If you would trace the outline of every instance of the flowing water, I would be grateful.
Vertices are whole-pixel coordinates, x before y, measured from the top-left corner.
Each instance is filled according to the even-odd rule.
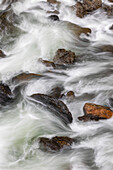
[[[83,115],[83,105],[87,102],[110,106],[112,108],[109,103],[109,98],[113,97],[113,55],[108,52],[99,52],[96,47],[106,44],[113,45],[113,31],[108,28],[113,24],[113,18],[108,17],[105,12],[100,9],[82,18],[78,18],[70,7],[75,4],[75,0],[61,0],[62,4],[59,10],[60,12],[59,17],[61,21],[59,22],[48,19],[49,13],[46,12],[54,9],[52,6],[46,3],[46,0],[21,0],[11,5],[13,11],[19,18],[15,24],[19,31],[19,34],[8,34],[8,30],[0,33],[0,45],[7,55],[7,57],[0,60],[0,79],[5,82],[21,72],[28,72],[37,73],[45,76],[38,80],[30,81],[21,91],[22,99],[14,105],[8,106],[0,111],[0,170],[113,170],[113,118],[96,122],[80,122],[76,117]],[[75,102],[69,103],[65,100],[64,101],[73,115],[73,123],[68,126],[64,125],[61,120],[54,116],[53,114],[41,107],[29,102],[28,96],[37,92],[45,94],[57,85],[64,85],[64,93],[70,90],[74,91],[76,98]],[[40,58],[52,61],[52,60],[58,48],[64,48],[68,50],[74,51],[77,55],[81,56],[74,66],[64,70],[57,70],[51,69],[51,73],[47,71],[50,70],[39,62],[39,58]],[[78,139],[78,143],[73,145],[71,150],[67,152],[53,153],[44,152],[39,149],[38,140],[39,137],[53,137],[56,136],[67,136]],[[64,21],[68,21],[84,27],[89,27],[92,31],[91,35],[87,36],[82,34],[80,39],[73,35],[71,32],[66,26]],[[0,11],[7,8],[9,2],[7,0],[2,6],[2,0],[1,1]],[[14,89],[14,85],[10,85],[10,89]]]

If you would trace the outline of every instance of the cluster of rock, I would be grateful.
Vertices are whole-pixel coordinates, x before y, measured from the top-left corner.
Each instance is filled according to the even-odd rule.
[[[43,94],[37,93],[30,96],[30,99],[34,102],[40,104],[51,112],[60,119],[67,125],[73,122],[73,118],[71,113],[66,105],[62,100],[64,97],[68,102],[72,102],[76,100],[76,97],[73,91],[66,92],[68,93],[64,95],[63,90],[64,90],[62,86],[57,86],[50,90],[49,94]],[[83,116],[78,117],[79,122],[80,121],[97,121],[103,119],[108,119],[112,117],[113,115],[113,111],[108,107],[103,106],[94,104],[95,103],[86,103],[83,108],[84,114]],[[43,64],[48,67],[52,67],[54,69],[63,69],[69,67],[71,64],[71,66],[77,61],[78,57],[75,53],[69,50],[69,51],[65,49],[58,49],[53,59],[53,61],[49,61],[41,59],[39,61]],[[57,136],[50,139],[48,138],[40,137],[39,142],[40,148],[46,151],[57,151],[66,150],[71,148],[74,141],[73,139],[65,136]],[[76,15],[81,18],[99,8],[106,10],[109,16],[113,14],[113,6],[109,7],[104,4],[103,5],[101,0],[83,0],[83,2],[77,2],[75,6],[74,7],[76,10]],[[16,96],[14,96],[14,91],[11,91],[11,90],[8,85],[4,84],[1,81],[0,86],[0,106],[3,107],[15,101]],[[22,73],[14,77],[9,81],[17,86],[22,86],[34,79],[38,79],[44,76],[41,75],[32,73]],[[84,28],[72,23],[64,21],[63,24],[67,24],[66,25],[72,32],[75,36],[79,38],[82,32],[88,36],[90,32],[91,34],[91,29],[88,28]],[[4,30],[4,26],[10,27],[12,23],[7,20],[7,15],[12,14],[12,10],[11,12],[9,8],[6,9],[8,10],[0,14],[1,18],[0,19]],[[111,46],[107,45],[107,46],[99,47],[102,52],[108,51],[106,52],[113,52],[113,46]],[[56,0],[47,0],[48,3],[56,4],[59,6],[61,3]],[[58,16],[56,15],[52,15],[48,17],[55,21],[60,21]],[[6,56],[2,50],[0,50],[0,57],[2,58]],[[16,0],[12,0],[12,3],[17,1]],[[112,2],[112,0],[108,1]],[[11,20],[13,20],[13,16]],[[110,29],[112,29],[112,25]]]

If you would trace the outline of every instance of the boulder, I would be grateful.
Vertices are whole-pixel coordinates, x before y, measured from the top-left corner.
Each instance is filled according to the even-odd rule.
[[[58,49],[55,56],[53,60],[55,64],[73,64],[75,62],[76,58],[75,53],[71,51],[68,51],[64,49]]]
[[[0,104],[1,106],[5,106],[12,102],[13,100],[12,94],[10,88],[8,87],[9,86],[2,83],[0,83]]]
[[[45,151],[52,151],[57,152],[63,150],[71,149],[71,147],[73,143],[73,139],[70,138],[65,136],[59,136],[61,137],[56,136],[56,137],[51,138],[53,139],[45,138],[43,137],[39,139],[39,143],[40,149],[41,149]]]
[[[39,103],[43,106],[44,106],[52,112],[55,113],[56,116],[62,119],[62,120],[65,124],[72,123],[73,119],[71,114],[69,110],[65,104],[60,100],[58,100],[51,96],[43,94],[37,93],[38,94],[34,94],[30,96],[35,101]]]
[[[98,8],[102,7],[102,1],[100,0],[83,0],[83,3],[79,2],[77,2],[75,6],[76,10],[76,15],[81,18],[82,18],[87,14],[93,11],[98,9]]]
[[[79,120],[85,120],[83,121],[93,120],[108,119],[112,117],[113,113],[113,111],[108,107],[103,106],[90,103],[86,103],[83,108],[85,115],[81,117],[78,117]]]

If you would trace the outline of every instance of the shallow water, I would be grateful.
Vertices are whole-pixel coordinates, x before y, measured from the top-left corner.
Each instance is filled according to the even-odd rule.
[[[109,103],[109,98],[113,97],[113,55],[108,52],[98,52],[97,47],[101,45],[108,44],[113,45],[113,31],[108,29],[113,23],[113,19],[108,17],[105,12],[100,9],[81,19],[77,17],[70,7],[76,2],[73,0],[62,0],[59,17],[61,21],[59,22],[54,22],[47,18],[50,15],[45,12],[54,8],[45,2],[47,1],[33,0],[21,0],[12,5],[12,9],[19,18],[19,24],[16,25],[20,31],[18,36],[9,36],[9,38],[1,32],[0,34],[1,46],[7,55],[5,59],[0,59],[0,79],[5,82],[21,72],[30,72],[44,75],[44,77],[38,80],[30,81],[21,91],[22,98],[19,102],[0,111],[0,170],[113,170],[113,118],[106,120],[102,120],[98,122],[80,122],[77,118],[78,116],[83,115],[83,107],[86,102],[92,102],[98,104],[110,106],[113,111],[113,109]],[[65,99],[64,101],[73,115],[73,123],[68,126],[64,125],[60,120],[51,113],[40,106],[34,104],[29,101],[28,97],[37,92],[46,94],[52,87],[63,84],[65,93],[70,90],[75,91],[76,100],[69,104]],[[78,55],[83,56],[74,65],[74,66],[65,70],[50,70],[54,72],[47,72],[48,68],[43,65],[39,62],[39,58],[48,60],[52,60],[58,48],[63,48],[74,51]],[[68,152],[52,153],[43,152],[39,149],[38,142],[38,137],[53,137],[57,135],[60,136],[67,136],[79,139],[79,143],[73,145],[73,149]],[[82,26],[91,28],[92,32],[91,35],[87,36],[83,34],[79,41],[66,26],[64,21],[68,21]],[[7,4],[1,5],[1,10],[6,9],[8,2],[5,3]],[[10,88],[15,88],[12,84]]]

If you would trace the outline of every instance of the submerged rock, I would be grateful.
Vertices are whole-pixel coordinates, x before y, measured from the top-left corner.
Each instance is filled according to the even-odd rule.
[[[37,79],[43,76],[40,76],[42,75],[31,73],[22,73],[12,78],[12,82],[16,84],[25,82],[29,81],[33,79]]]
[[[70,22],[65,21],[64,24],[66,24],[66,25],[71,32],[72,30],[72,32],[76,37],[81,38],[79,36],[83,33],[87,35],[89,35],[91,33],[91,29],[89,28],[82,27],[76,24],[74,24]]]
[[[76,15],[81,18],[82,18],[87,14],[93,11],[98,9],[98,8],[102,7],[102,1],[100,0],[83,0],[83,3],[79,2],[77,2],[75,6],[76,10]]]
[[[55,56],[53,60],[55,64],[73,64],[75,62],[76,58],[75,53],[70,51],[68,51],[64,49],[58,49]]]
[[[73,139],[69,138],[70,137],[63,136],[59,137],[58,136],[54,137],[52,139],[44,138],[45,137],[40,138],[39,142],[40,148],[46,151],[55,151],[56,152],[57,151],[71,149],[72,143],[73,143]]]
[[[0,105],[4,106],[8,104],[13,101],[12,94],[10,88],[8,87],[9,86],[2,83],[0,83]]]
[[[61,94],[63,90],[64,90],[62,86],[58,86],[52,89],[51,90],[49,94],[49,96],[51,96],[57,99],[61,98],[62,94]]]
[[[3,58],[6,56],[3,52],[4,51],[0,50],[0,57]]]
[[[73,91],[69,91],[68,93],[67,91],[66,98],[68,102],[73,102],[75,99],[76,98],[74,92]]]
[[[84,110],[85,115],[77,118],[80,120],[86,121],[90,120],[94,120],[107,119],[111,118],[113,114],[113,111],[108,107],[103,106],[90,103],[86,103],[84,106],[83,110]]]
[[[60,100],[58,100],[51,96],[43,94],[38,93],[36,94],[31,95],[33,96],[29,96],[32,98],[47,108],[52,112],[55,113],[56,116],[62,119],[63,122],[67,124],[69,123],[73,123],[72,122],[73,119],[71,114],[69,110],[65,104]]]
[[[113,54],[113,45],[104,45],[99,48],[102,52],[112,52]]]

